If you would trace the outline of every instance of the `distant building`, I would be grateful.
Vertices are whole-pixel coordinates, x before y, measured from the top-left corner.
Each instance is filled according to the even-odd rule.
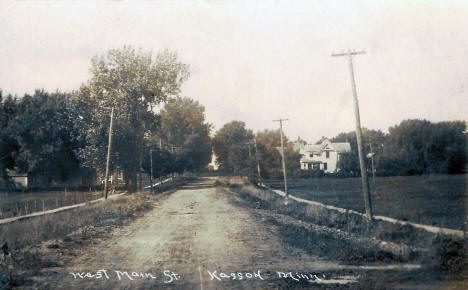
[[[16,171],[7,169],[7,174],[8,176],[15,185],[16,187],[21,188],[26,188],[29,186],[28,181],[28,174],[26,173],[20,173]]]
[[[16,189],[45,189],[65,187],[95,186],[97,183],[94,171],[81,171],[71,176],[66,180],[61,181],[57,180],[45,175],[37,175],[26,173],[22,173],[16,170],[11,170],[7,169],[6,171],[9,178],[12,183]]]
[[[314,145],[310,144],[303,144],[297,143],[294,148],[301,154],[300,165],[302,170],[311,170],[313,169],[322,170],[327,173],[333,173],[339,171],[339,169],[337,166],[340,158],[340,154],[351,151],[351,147],[349,142],[339,143],[333,143],[325,137],[321,142],[321,144]]]
[[[217,163],[217,158],[213,151],[211,157],[211,161],[208,165],[209,170],[217,171],[219,168],[219,167]]]

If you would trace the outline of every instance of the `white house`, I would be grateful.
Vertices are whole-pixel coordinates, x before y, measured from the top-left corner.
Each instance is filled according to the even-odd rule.
[[[326,138],[322,140],[321,144],[316,145],[308,144],[298,144],[295,146],[299,151],[301,155],[300,164],[302,170],[306,170],[317,169],[322,170],[327,173],[333,173],[339,171],[339,167],[338,169],[337,166],[341,153],[351,151],[351,147],[349,142],[339,143],[333,143]]]
[[[14,170],[10,170],[8,169],[6,170],[7,174],[13,182],[14,184],[20,188],[27,188],[28,186],[28,174],[26,173],[20,173]]]

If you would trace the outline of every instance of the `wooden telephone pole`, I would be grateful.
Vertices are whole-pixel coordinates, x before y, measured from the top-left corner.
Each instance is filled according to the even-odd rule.
[[[258,182],[259,184],[261,180],[260,169],[258,155],[257,145],[256,138],[254,138],[254,143],[253,143],[255,150],[255,158],[257,170]],[[249,160],[250,160],[252,156],[251,147],[252,143],[250,140],[247,144],[246,142],[245,145],[248,145],[249,153]]]
[[[281,145],[282,166],[283,170],[284,181],[284,185],[286,198],[288,198],[289,197],[288,190],[287,180],[286,167],[284,151],[283,136],[283,130],[282,123],[283,121],[287,121],[289,119],[281,119],[281,118],[277,120],[274,120],[274,122],[279,122],[280,126]]]
[[[353,65],[352,58],[354,55],[365,54],[365,51],[354,51],[348,50],[347,52],[339,53],[332,54],[332,57],[336,57],[347,56],[348,60],[351,77],[351,82],[352,88],[355,114],[356,132],[359,158],[362,183],[362,191],[365,205],[366,215],[369,220],[372,220],[372,208],[370,195],[369,190],[369,185],[367,175],[366,167],[363,153],[362,142],[362,135],[360,121],[359,106],[357,96]]]
[[[261,174],[260,169],[258,156],[257,143],[256,138],[254,138],[255,154],[257,166],[258,182],[259,183],[261,183]]]
[[[251,141],[247,142],[249,143],[245,143],[245,145],[248,145],[249,159],[251,158],[251,146],[250,148],[251,144]]]
[[[107,154],[106,167],[105,178],[104,189],[105,199],[109,198],[108,197],[108,181],[109,171],[110,159],[112,140],[112,131],[113,123],[114,107],[112,107],[111,112],[110,124],[109,129],[108,147]]]
[[[375,174],[374,157],[375,153],[373,151],[372,144],[372,140],[369,140],[370,152],[371,163],[372,171],[372,175],[374,190],[375,188]]]
[[[150,149],[150,181],[151,185],[150,190],[151,188],[151,192],[153,195],[153,183],[154,185],[153,180],[153,151],[154,150]]]

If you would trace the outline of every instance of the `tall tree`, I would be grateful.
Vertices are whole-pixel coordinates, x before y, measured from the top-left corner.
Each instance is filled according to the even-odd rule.
[[[265,179],[266,178],[275,179],[282,178],[283,176],[281,160],[281,135],[279,129],[275,130],[266,130],[258,132],[256,138],[257,138],[258,146],[259,162]],[[300,155],[294,148],[293,143],[289,141],[287,137],[283,136],[287,175],[292,178],[300,176]]]
[[[351,152],[341,153],[339,162],[338,166],[343,173],[347,173],[353,176],[360,176],[360,171],[358,154],[357,149],[357,140],[355,131],[345,133],[341,133],[330,140],[333,142],[349,142],[351,147]],[[362,127],[363,149],[364,156],[370,156],[367,154],[371,153],[371,148],[372,146],[372,151],[377,158],[381,158],[384,144],[386,144],[387,140],[387,136],[382,131],[363,128]],[[369,163],[366,167],[370,170],[371,166],[370,165],[369,158],[367,158],[368,163]],[[317,144],[321,144],[320,140]]]
[[[101,136],[108,136],[109,116],[111,107],[115,107],[114,122],[113,154],[112,159],[114,168],[122,170],[128,189],[132,191],[136,189],[137,172],[142,165],[144,150],[144,140],[146,136],[157,134],[159,120],[154,108],[180,92],[180,86],[189,76],[187,65],[179,61],[176,54],[166,50],[154,57],[150,54],[126,46],[121,49],[110,50],[105,56],[96,57],[92,59],[91,68],[91,78],[88,83],[81,88],[77,96],[85,96],[89,108],[93,109],[86,136],[87,150],[82,151],[80,157],[85,158],[91,157],[99,163],[93,165],[102,171],[104,166],[102,160],[105,155],[107,142]]]
[[[412,120],[403,120],[400,124],[389,128],[389,136],[388,141],[384,148],[382,158],[378,160],[378,166],[383,169],[383,175],[409,175],[429,173],[459,173],[464,172],[467,158],[466,143],[467,145],[466,123],[462,121],[452,121],[433,123],[426,120]]]
[[[221,129],[217,131],[213,139],[213,150],[217,157],[217,161],[221,170],[224,170],[231,173],[247,175],[249,171],[249,160],[247,143],[252,141],[254,135],[251,130],[245,128],[245,123],[241,121],[232,121],[232,122],[225,124]]]
[[[38,186],[48,186],[51,181],[64,181],[78,171],[79,167],[79,162],[75,154],[76,150],[79,145],[77,138],[79,134],[73,125],[73,120],[77,117],[74,111],[70,109],[68,95],[61,93],[50,94],[42,90],[36,90],[33,96],[26,95],[17,102],[15,112],[15,116],[9,123],[6,131],[8,135],[7,140],[15,140],[12,144],[16,144],[18,150],[14,154],[14,167],[21,172],[26,173],[32,178],[36,178]]]
[[[161,119],[162,129],[160,133],[161,137],[172,147],[173,145],[176,150],[172,150],[175,156],[177,163],[177,171],[182,172],[186,170],[191,171],[198,171],[206,167],[211,160],[212,153],[210,135],[211,125],[205,122],[205,108],[197,101],[187,98],[176,97],[165,104],[164,108],[161,112]]]
[[[15,154],[19,149],[18,144],[10,132],[9,127],[16,116],[17,106],[17,100],[13,96],[9,95],[4,100],[2,94],[2,90],[0,90],[0,188],[6,188],[12,186],[12,185],[7,174],[7,169],[13,169],[15,165],[15,161],[14,158]]]

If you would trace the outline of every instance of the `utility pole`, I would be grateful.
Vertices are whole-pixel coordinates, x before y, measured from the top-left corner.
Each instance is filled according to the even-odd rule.
[[[366,167],[363,154],[362,141],[362,135],[360,121],[359,106],[357,96],[353,65],[352,58],[354,55],[365,54],[365,51],[354,51],[348,50],[348,52],[338,53],[332,54],[331,57],[335,57],[348,56],[349,67],[351,76],[351,82],[353,93],[354,108],[355,112],[356,134],[357,138],[358,152],[360,164],[361,177],[362,185],[362,191],[365,205],[366,215],[369,220],[373,219],[371,200],[369,190],[369,185],[367,175]]]
[[[250,147],[251,143],[250,140],[247,144],[246,142],[245,145],[248,145],[249,159],[251,158],[251,145]]]
[[[374,160],[374,156],[375,152],[374,154],[372,146],[372,142],[370,139],[369,143],[370,149],[371,153],[370,151],[371,162],[372,170],[372,174],[374,189],[375,191],[375,173]]]
[[[261,176],[259,162],[258,156],[257,143],[256,138],[254,138],[255,153],[256,157],[257,168],[258,180],[259,184],[261,181]]]
[[[108,195],[108,180],[109,172],[110,156],[111,152],[112,136],[113,119],[114,111],[114,107],[112,107],[111,112],[110,124],[109,129],[108,147],[107,154],[106,167],[105,178],[104,191],[105,195],[105,199],[107,199]]]
[[[274,120],[274,122],[279,122],[280,126],[281,145],[282,166],[283,170],[284,184],[286,198],[290,197],[289,196],[288,191],[287,179],[286,168],[284,152],[283,135],[283,130],[282,123],[283,121],[287,121],[289,119],[281,119],[281,118],[277,120]]]
[[[154,150],[150,149],[150,176],[151,190],[151,194],[153,194],[153,183],[154,185],[153,180],[153,151]]]

